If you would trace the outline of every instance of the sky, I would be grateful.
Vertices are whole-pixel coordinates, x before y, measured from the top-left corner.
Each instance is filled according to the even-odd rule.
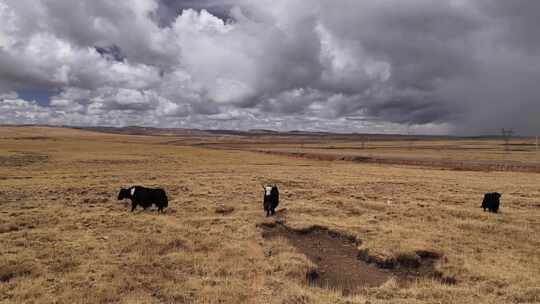
[[[213,129],[260,129],[344,132],[475,135],[500,133],[501,128],[513,129],[518,135],[539,135],[540,124],[540,1],[534,0],[249,0],[102,0],[84,1],[62,0],[0,0],[0,124],[43,124],[85,126],[140,126]]]

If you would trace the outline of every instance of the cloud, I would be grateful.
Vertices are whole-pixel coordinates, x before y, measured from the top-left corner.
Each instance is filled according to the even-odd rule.
[[[101,0],[80,2],[64,0],[0,0],[0,119],[12,123],[55,123],[81,125],[145,125],[172,127],[306,129],[313,130],[374,132],[402,132],[412,129],[419,132],[468,134],[495,133],[502,127],[513,128],[520,134],[535,134],[540,126],[537,81],[540,77],[540,40],[533,31],[540,25],[539,6],[535,1],[392,0],[343,1],[257,0],[197,1],[141,0],[113,1]],[[36,102],[25,93],[25,101],[16,92],[55,92],[48,103]]]
[[[31,102],[16,98],[4,98],[0,102],[0,116],[3,124],[17,124],[23,122],[29,124],[42,124],[54,122],[58,123],[52,112],[48,109],[40,106],[35,102]]]

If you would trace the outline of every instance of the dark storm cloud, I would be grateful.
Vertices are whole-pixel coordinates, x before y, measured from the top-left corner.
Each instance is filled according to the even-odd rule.
[[[95,49],[100,55],[109,60],[113,60],[119,62],[123,62],[126,58],[122,51],[118,46],[114,45],[111,46],[103,47],[96,46]]]
[[[537,55],[540,50],[540,38],[534,33],[540,26],[540,20],[539,16],[540,8],[540,2],[531,0],[498,1],[492,0],[479,0],[480,9],[484,10],[488,15],[492,17],[491,21],[493,28],[501,34],[500,38],[500,42],[521,51],[527,51]]]
[[[124,1],[0,0],[0,101],[0,114],[10,121],[26,122],[24,112],[30,121],[83,124],[111,124],[122,125],[136,123],[160,126],[299,129],[399,132],[414,127],[420,132],[495,133],[502,127],[513,128],[520,134],[534,134],[540,127],[540,103],[537,98],[540,94],[540,37],[535,33],[540,25],[540,2],[533,0],[500,1],[430,0],[305,1],[295,0],[128,0]],[[34,90],[59,92],[51,98],[51,107],[32,103],[28,94],[16,93]]]
[[[368,108],[368,114],[373,117],[382,117],[393,122],[407,124],[422,124],[445,121],[452,112],[438,104],[431,101],[424,101],[418,98],[404,98],[402,99],[388,100],[383,103],[378,104]],[[403,113],[407,113],[407,115],[403,115]]]
[[[365,1],[361,3],[354,1],[345,1],[344,7],[327,3],[326,12],[322,17],[327,28],[344,43],[358,42],[356,53],[387,62],[391,67],[391,75],[386,85],[391,92],[382,97],[372,96],[363,105],[368,115],[397,123],[422,124],[437,122],[447,122],[453,124],[459,132],[497,132],[501,126],[515,127],[526,133],[538,128],[536,117],[540,111],[540,105],[534,106],[528,100],[540,92],[533,92],[528,86],[529,79],[540,79],[540,71],[536,64],[530,65],[540,55],[534,51],[540,40],[534,33],[539,24],[538,1],[480,1],[478,5],[462,1]],[[528,114],[521,112],[519,121],[507,113],[510,108],[518,109],[526,105],[534,110]],[[527,89],[527,94],[515,94],[522,89]]]

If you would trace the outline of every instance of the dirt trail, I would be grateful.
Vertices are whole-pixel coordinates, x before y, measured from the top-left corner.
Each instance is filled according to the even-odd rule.
[[[378,157],[373,157],[349,155],[332,154],[305,152],[296,152],[254,149],[248,151],[273,155],[294,157],[301,158],[330,161],[348,161],[360,163],[370,163],[390,165],[397,165],[418,166],[431,167],[441,169],[471,171],[500,171],[523,172],[529,172],[540,173],[540,164],[526,163],[515,161],[508,161],[504,162],[498,161],[448,160],[441,159],[419,158]]]

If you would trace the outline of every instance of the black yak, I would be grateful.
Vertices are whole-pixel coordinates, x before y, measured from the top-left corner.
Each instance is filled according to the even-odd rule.
[[[158,208],[158,212],[164,212],[164,208],[168,206],[168,199],[166,194],[164,190],[160,188],[147,188],[140,186],[134,186],[127,189],[121,188],[118,196],[118,200],[130,199],[132,203],[132,212],[136,209],[137,205],[141,205],[145,210],[153,204],[155,204]]]
[[[274,215],[275,214],[275,210],[277,207],[279,203],[279,193],[278,189],[276,185],[271,185],[273,186],[267,185],[269,186],[263,186],[264,191],[263,206],[263,207],[266,212],[266,216]]]
[[[490,193],[486,193],[482,202],[481,209],[482,207],[485,212],[487,208],[490,212],[497,213],[500,205],[500,200],[501,194],[496,192],[492,192]]]

